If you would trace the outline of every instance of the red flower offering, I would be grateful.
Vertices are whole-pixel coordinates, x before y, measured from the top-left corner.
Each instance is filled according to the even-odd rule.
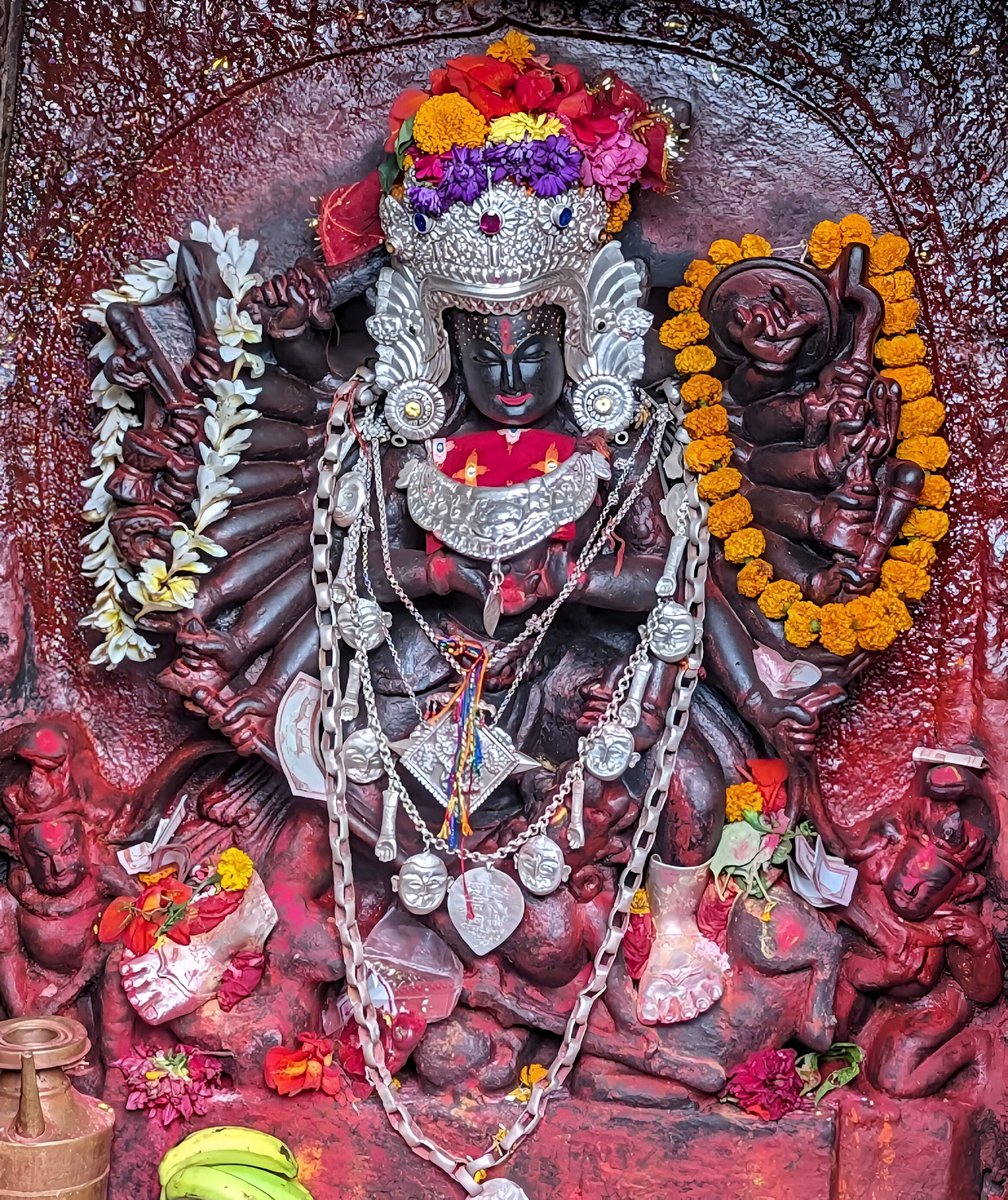
[[[745,1112],[755,1115],[766,1121],[776,1121],[797,1107],[804,1084],[796,1068],[796,1052],[790,1049],[758,1051],[730,1073],[726,1094],[736,1101]]]

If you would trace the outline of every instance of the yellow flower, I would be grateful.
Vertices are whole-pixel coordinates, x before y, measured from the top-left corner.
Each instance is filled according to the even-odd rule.
[[[816,225],[809,237],[808,250],[809,256],[814,265],[821,268],[827,268],[833,265],[843,248],[844,243],[842,230],[838,224],[829,220],[820,222]]]
[[[877,590],[873,595],[880,606],[888,622],[898,633],[908,631],[912,626],[912,618],[904,602],[892,592],[885,590]]]
[[[704,407],[695,409],[685,415],[683,422],[686,429],[692,438],[701,438],[714,435],[728,433],[728,423],[727,410],[721,405],[709,405]]]
[[[548,1076],[548,1069],[539,1063],[533,1063],[521,1069],[519,1086],[508,1094],[508,1099],[519,1103],[527,1103],[531,1096],[533,1086]]]
[[[909,243],[905,238],[889,233],[882,233],[871,248],[869,259],[869,272],[873,275],[882,275],[891,273],[903,267],[909,252]]]
[[[926,345],[918,334],[912,333],[887,339],[880,339],[875,345],[875,357],[885,366],[903,367],[922,362],[926,355]]]
[[[702,288],[683,285],[675,288],[670,291],[668,300],[670,308],[674,311],[681,312],[692,310],[696,310],[699,306],[702,295]]]
[[[858,646],[864,651],[881,652],[889,648],[897,637],[897,630],[888,621],[880,620],[857,632]]]
[[[769,257],[772,253],[772,246],[768,240],[756,234],[746,234],[740,240],[740,248],[743,259],[748,259],[762,257]]]
[[[720,381],[713,376],[706,374],[696,374],[683,382],[680,389],[681,398],[687,407],[717,403],[721,398],[723,389]]]
[[[609,214],[606,225],[606,231],[612,234],[619,233],[622,229],[631,215],[632,207],[628,192],[624,194],[619,199],[609,204]]]
[[[896,630],[887,619],[884,607],[876,600],[874,595],[856,597],[846,605],[847,615],[851,627],[857,636],[858,644],[862,650],[879,652],[885,650],[895,640]]]
[[[857,634],[853,629],[844,604],[832,603],[821,607],[819,619],[819,638],[822,645],[828,652],[841,656],[852,655],[857,648]]]
[[[739,493],[728,498],[717,501],[711,506],[708,515],[708,528],[713,536],[723,540],[731,534],[748,526],[752,522],[753,514],[748,500]]]
[[[639,888],[635,893],[632,899],[630,909],[631,914],[642,915],[650,913],[650,905],[647,893],[644,888]]]
[[[535,45],[525,34],[515,30],[509,30],[501,39],[489,45],[487,51],[487,55],[520,68],[533,57],[535,50]]]
[[[535,116],[520,112],[501,116],[491,121],[487,140],[493,143],[516,142],[526,137],[535,140],[544,140],[549,136],[563,133],[563,126],[558,118],[545,114]]]
[[[732,467],[723,467],[701,477],[698,483],[698,491],[700,498],[706,501],[713,501],[723,499],[739,489],[742,481],[741,473]]]
[[[754,600],[762,593],[773,577],[773,569],[771,564],[762,558],[756,558],[748,562],[739,570],[736,581],[738,591],[741,595]]]
[[[927,471],[941,470],[949,460],[949,448],[947,442],[941,437],[912,436],[905,439],[896,447],[896,457],[916,463]]]
[[[929,369],[921,365],[914,365],[900,368],[887,368],[881,371],[882,376],[887,377],[900,385],[903,402],[919,399],[931,393],[933,389],[933,377]]]
[[[254,865],[251,858],[247,854],[236,847],[232,847],[223,853],[218,860],[216,870],[220,878],[222,888],[227,891],[238,891],[245,890],[251,881],[254,871]]]
[[[743,254],[739,245],[728,239],[716,239],[710,246],[708,253],[709,260],[718,266],[725,267],[741,261]]]
[[[174,609],[186,609],[192,606],[199,588],[199,581],[191,574],[177,571],[171,575],[165,563],[154,559],[144,560],[136,583],[130,586],[130,593],[144,604],[160,606],[169,606]]]
[[[839,225],[844,246],[854,243],[860,243],[870,247],[875,240],[870,221],[861,214],[848,214],[840,220]]]
[[[733,534],[725,541],[724,546],[725,557],[730,563],[741,564],[760,557],[765,549],[765,537],[760,530],[751,527],[739,531]]]
[[[710,330],[708,322],[696,312],[691,311],[681,313],[662,324],[659,334],[659,341],[671,350],[680,350],[699,342],[709,334]]]
[[[944,512],[923,508],[917,508],[910,515],[901,529],[901,536],[908,538],[920,537],[932,541],[940,540],[947,534],[949,526],[949,518]]]
[[[934,435],[940,429],[945,419],[945,406],[933,396],[926,396],[903,404],[900,413],[899,437],[903,438]]]
[[[716,266],[704,259],[695,259],[688,266],[684,272],[684,279],[687,284],[702,290],[717,276],[718,270]]]
[[[787,580],[777,580],[768,584],[759,597],[758,604],[762,612],[770,619],[784,619],[791,605],[802,598],[801,588],[794,582]]]
[[[918,499],[919,506],[928,508],[941,509],[947,504],[951,494],[951,485],[944,477],[934,474],[928,474],[925,480],[924,487]]]
[[[882,589],[914,601],[920,600],[930,588],[931,580],[926,570],[910,562],[893,559],[887,559],[881,567]]]
[[[807,600],[797,600],[789,606],[784,626],[784,634],[789,643],[803,649],[812,645],[817,639],[820,627],[821,611],[819,605]]]
[[[420,106],[414,118],[413,137],[418,147],[426,153],[433,154],[445,153],[455,146],[477,147],[484,144],[488,128],[485,119],[476,107],[456,92],[431,97]]]
[[[713,351],[705,345],[691,345],[679,351],[674,360],[676,369],[682,374],[691,374],[701,372],[706,372],[716,365],[716,357]],[[693,314],[681,314],[687,316]]]
[[[882,275],[873,275],[870,280],[870,284],[878,293],[886,304],[902,302],[910,298],[914,289],[915,281],[911,272],[903,270],[890,274]]]
[[[919,538],[915,538],[904,544],[898,544],[891,547],[889,554],[890,558],[912,563],[927,570],[937,557],[937,551],[932,542]]]
[[[728,786],[726,790],[726,805],[725,812],[726,820],[730,823],[737,822],[743,819],[745,812],[761,812],[763,807],[763,796],[758,786],[752,782],[745,782]]]
[[[695,474],[704,474],[727,463],[734,450],[734,444],[731,438],[723,435],[692,440],[684,452],[684,461],[688,469]]]
[[[909,298],[900,300],[891,300],[886,303],[882,328],[883,333],[888,335],[904,333],[910,331],[916,325],[919,315],[919,302],[914,299]],[[876,289],[879,279],[875,277]]]

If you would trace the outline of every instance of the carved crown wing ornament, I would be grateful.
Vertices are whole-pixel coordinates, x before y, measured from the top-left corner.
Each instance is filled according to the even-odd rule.
[[[675,355],[690,442],[685,451],[686,465],[701,474],[700,493],[710,504],[708,520],[743,604],[752,601],[793,650],[821,649],[834,658],[885,649],[913,623],[905,602],[919,600],[928,590],[936,543],[948,532],[949,485],[940,473],[950,453],[940,432],[946,413],[935,397],[926,344],[916,331],[918,310],[906,239],[890,233],[874,234],[866,218],[852,214],[838,222],[823,221],[810,233],[801,263],[775,257],[768,241],[755,235],[713,241],[707,258],[692,261],[668,300],[675,314],[661,326],[660,339]],[[797,493],[788,500],[780,495],[782,480]]]

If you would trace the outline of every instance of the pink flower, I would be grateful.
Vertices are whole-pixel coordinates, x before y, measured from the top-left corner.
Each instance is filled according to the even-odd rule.
[[[261,980],[265,964],[265,954],[246,951],[235,955],[227,967],[217,991],[217,1000],[222,1011],[227,1012],[252,992]]]
[[[793,1049],[758,1051],[730,1073],[726,1093],[735,1099],[745,1112],[758,1116],[765,1121],[775,1121],[798,1106],[803,1082],[796,1069],[796,1054]]]
[[[584,156],[581,169],[581,182],[587,186],[599,186],[608,201],[617,201],[638,178],[648,159],[648,150],[628,130],[624,121],[619,121],[615,130],[592,144],[584,146]]]
[[[208,1102],[221,1085],[223,1069],[217,1058],[204,1054],[191,1046],[180,1044],[171,1051],[153,1051],[140,1046],[131,1054],[113,1064],[122,1072],[130,1089],[126,1104],[128,1111],[147,1110],[149,1119],[160,1119],[165,1127],[178,1118],[188,1119],[207,1112]]]

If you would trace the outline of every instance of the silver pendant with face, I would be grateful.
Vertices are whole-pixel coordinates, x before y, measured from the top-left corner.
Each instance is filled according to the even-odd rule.
[[[341,638],[355,650],[362,644],[365,651],[373,651],[385,640],[388,629],[391,625],[391,616],[383,612],[375,602],[369,599],[359,599],[343,602],[337,611],[336,623]]]
[[[676,662],[687,656],[692,650],[696,641],[696,624],[685,608],[675,602],[667,602],[660,606],[651,632],[650,649],[657,657],[666,662]]]
[[[367,489],[362,475],[357,470],[351,470],[340,476],[336,483],[330,510],[333,523],[342,528],[349,528],[362,510],[367,498]]]
[[[452,883],[448,896],[448,912],[454,926],[471,950],[478,956],[486,955],[504,942],[520,924],[525,910],[525,902],[521,889],[515,881],[501,870],[479,867],[467,870]]]
[[[448,885],[448,873],[444,862],[431,852],[425,851],[407,859],[400,871],[393,881],[393,887],[403,907],[413,914],[424,915],[434,912],[444,900]]]
[[[636,759],[632,732],[618,722],[607,722],[598,727],[588,746],[584,761],[584,768],[598,779],[610,781],[620,778]]]
[[[358,784],[368,784],[377,781],[384,773],[384,767],[379,751],[378,736],[369,728],[365,727],[355,731],[346,738],[342,751],[343,763],[348,779]]]
[[[561,847],[546,835],[538,835],[524,844],[515,856],[515,864],[520,881],[527,891],[539,897],[552,894],[570,874],[570,868],[566,865]]]

